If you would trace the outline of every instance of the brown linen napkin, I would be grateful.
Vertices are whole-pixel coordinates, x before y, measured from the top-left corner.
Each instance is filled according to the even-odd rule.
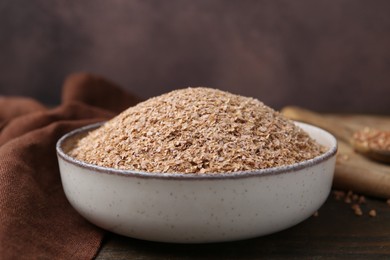
[[[62,189],[56,155],[55,144],[60,137],[67,132],[79,127],[92,123],[109,119],[126,108],[137,103],[138,99],[122,90],[114,84],[96,76],[83,73],[69,75],[64,84],[62,98],[62,104],[56,108],[50,109],[31,99],[15,97],[0,97],[0,259],[89,259],[94,257],[98,250],[103,236],[103,231],[84,220],[69,204]]]

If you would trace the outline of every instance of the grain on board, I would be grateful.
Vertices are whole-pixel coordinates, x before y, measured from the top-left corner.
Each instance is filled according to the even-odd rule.
[[[369,149],[388,151],[390,150],[390,131],[380,130],[366,127],[361,130],[354,133],[353,137],[355,141],[359,143],[364,147],[371,148]]]

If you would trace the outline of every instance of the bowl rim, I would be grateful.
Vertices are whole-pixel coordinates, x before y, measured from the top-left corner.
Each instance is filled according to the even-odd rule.
[[[149,172],[130,170],[124,170],[100,166],[75,159],[64,152],[62,148],[63,143],[70,138],[82,133],[96,129],[105,123],[105,121],[103,121],[78,128],[67,133],[58,140],[56,144],[56,149],[58,160],[62,159],[63,160],[78,167],[92,171],[113,175],[118,175],[128,177],[148,178],[157,179],[177,179],[181,180],[186,179],[204,180],[211,179],[230,179],[275,175],[292,172],[317,165],[332,158],[337,152],[338,147],[336,138],[329,132],[319,127],[302,122],[294,121],[297,125],[312,128],[318,130],[327,136],[333,145],[324,153],[311,159],[289,165],[253,170],[219,173],[177,173],[173,172],[169,173]]]

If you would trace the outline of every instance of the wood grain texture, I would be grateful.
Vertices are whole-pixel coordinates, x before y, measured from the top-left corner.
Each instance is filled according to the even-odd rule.
[[[334,187],[342,189],[351,190],[367,195],[383,198],[390,198],[390,166],[370,159],[362,155],[355,152],[351,145],[352,136],[354,132],[362,129],[368,127],[384,130],[390,130],[390,116],[361,115],[357,114],[351,115],[329,114],[321,114],[298,107],[286,107],[281,111],[285,116],[291,119],[304,122],[318,126],[330,132],[335,135],[338,141],[338,158],[335,171],[335,176],[333,182]]]
[[[364,194],[384,198],[390,198],[390,166],[385,164],[376,162],[361,155],[355,152],[349,145],[342,141],[338,141],[338,160],[336,165],[335,174],[333,182],[333,187],[346,190],[352,190]]]
[[[115,259],[196,259],[278,259],[288,257],[294,259],[379,259],[390,259],[390,207],[383,200],[367,199],[367,203],[362,205],[364,216],[355,216],[349,204],[335,200],[331,195],[319,211],[319,217],[312,217],[292,228],[267,236],[246,240],[234,242],[207,244],[174,244],[143,241],[108,233],[101,249],[96,259],[102,260]],[[367,212],[371,209],[376,209],[377,217],[369,217]]]

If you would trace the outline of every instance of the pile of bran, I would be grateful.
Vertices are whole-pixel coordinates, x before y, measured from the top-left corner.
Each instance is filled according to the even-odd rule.
[[[148,100],[128,109],[78,141],[77,145],[68,153],[77,159],[88,163],[110,168],[163,173],[214,173],[231,172],[252,170],[289,165],[315,157],[324,152],[324,148],[317,143],[291,121],[258,100],[204,87],[196,87],[177,90]]]

